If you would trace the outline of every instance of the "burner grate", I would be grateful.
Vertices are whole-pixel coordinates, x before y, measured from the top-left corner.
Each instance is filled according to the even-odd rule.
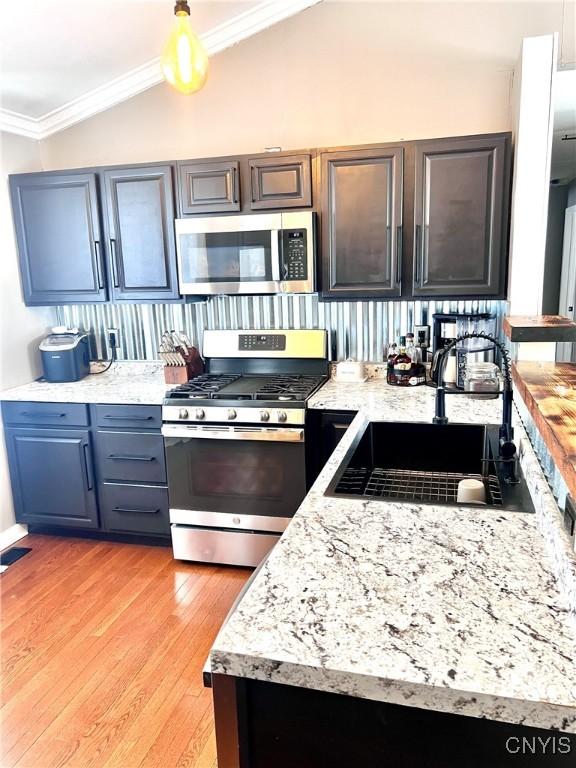
[[[369,497],[398,499],[405,501],[418,501],[457,504],[457,491],[459,482],[464,479],[473,478],[483,481],[485,486],[488,504],[499,506],[503,504],[499,480],[494,474],[483,478],[481,475],[469,474],[417,471],[388,468],[348,468],[344,472],[335,490],[335,494],[358,495]]]

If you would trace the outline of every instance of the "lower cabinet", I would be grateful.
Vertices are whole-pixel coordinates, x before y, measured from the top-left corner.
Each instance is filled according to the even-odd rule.
[[[160,406],[108,406],[48,403],[3,403],[2,411],[16,517],[18,522],[39,526],[99,530],[106,532],[169,538],[170,533],[168,496],[163,439],[160,433]],[[108,416],[119,426],[111,430],[103,416]],[[100,423],[106,423],[106,428],[98,429]]]
[[[356,411],[334,411],[310,409],[307,413],[306,430],[307,451],[306,455],[307,469],[307,487],[310,488],[343,437],[357,413]]]
[[[104,530],[114,533],[131,533],[145,535],[166,536],[170,535],[168,495],[163,437],[160,432],[161,412],[159,406],[102,406],[96,405],[91,407],[91,422],[96,425],[94,432],[96,467],[101,524]]]
[[[154,486],[112,483],[105,482],[100,485],[99,492],[102,524],[105,529],[114,532],[142,533],[168,536],[170,532],[168,513],[168,493],[167,488]]]
[[[320,434],[320,446],[319,444],[322,468],[328,460],[343,437],[356,415],[356,411],[348,411],[338,412],[324,411],[321,413]]]
[[[8,427],[5,431],[16,518],[21,523],[65,526],[79,528],[98,528],[99,524],[90,434],[88,429],[57,429]]]

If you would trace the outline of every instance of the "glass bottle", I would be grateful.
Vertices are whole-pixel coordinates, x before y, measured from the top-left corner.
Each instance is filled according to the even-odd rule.
[[[400,385],[408,386],[413,362],[406,350],[406,337],[402,336],[400,339],[399,351],[394,362],[393,371],[396,378],[396,383]]]
[[[427,360],[427,352],[428,348],[426,342],[426,331],[418,331],[417,347],[420,351],[421,361],[425,363]]]
[[[398,348],[396,343],[392,342],[389,347],[388,351],[387,362],[387,380],[390,385],[396,383],[393,370],[395,361],[398,353]]]

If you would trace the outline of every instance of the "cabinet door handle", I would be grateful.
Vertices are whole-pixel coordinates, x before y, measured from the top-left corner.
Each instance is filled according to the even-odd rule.
[[[87,490],[89,491],[93,489],[93,479],[91,465],[91,458],[89,452],[89,445],[84,442],[83,447],[85,474]]]
[[[237,185],[237,172],[236,168],[232,168],[232,202],[236,203],[238,202]]]
[[[104,288],[102,277],[101,266],[101,261],[100,240],[94,240],[94,245],[96,262],[96,266],[98,287],[100,289]]]
[[[114,238],[110,238],[111,259],[113,282],[114,287],[119,287],[118,272],[118,267],[116,245],[116,241]]]
[[[160,508],[152,509],[135,508],[123,507],[114,507],[113,511],[121,513],[126,513],[147,514],[154,515],[160,512]]]
[[[104,415],[105,419],[113,420],[130,421],[148,421],[153,419],[153,416],[148,416],[136,415],[130,416]]]
[[[421,226],[417,223],[415,231],[415,246],[414,250],[415,262],[415,284],[418,285],[420,284],[420,271],[421,249]]]
[[[66,413],[52,412],[38,412],[34,413],[26,411],[21,411],[20,414],[21,416],[38,418],[50,418],[54,417],[63,418],[66,416]]]
[[[399,286],[401,284],[402,274],[403,241],[403,230],[402,226],[398,226],[396,232],[396,249],[397,271],[396,279]]]
[[[154,457],[137,456],[127,455],[116,455],[112,454],[108,455],[108,459],[112,460],[121,461],[138,461],[151,462],[157,459]]]

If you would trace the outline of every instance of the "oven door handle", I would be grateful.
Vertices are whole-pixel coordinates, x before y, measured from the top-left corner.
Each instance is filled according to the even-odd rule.
[[[163,425],[161,430],[164,437],[195,439],[213,439],[247,441],[293,442],[304,443],[304,429],[292,428],[266,428],[251,430],[232,427],[220,430],[203,427],[191,427],[167,425]]]

